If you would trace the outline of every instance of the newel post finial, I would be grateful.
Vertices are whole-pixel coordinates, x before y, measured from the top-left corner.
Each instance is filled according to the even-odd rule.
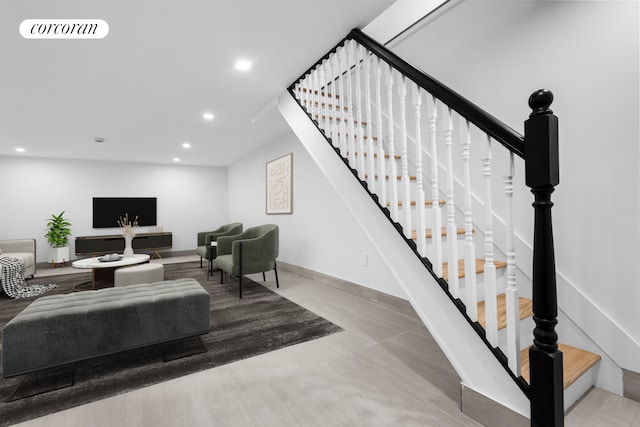
[[[533,110],[529,117],[541,114],[553,114],[553,111],[549,108],[554,98],[552,92],[547,89],[540,89],[532,94],[529,98],[528,105]]]
[[[525,122],[525,179],[535,198],[533,205],[534,210],[533,289],[533,317],[535,324],[533,344],[529,351],[530,365],[530,378],[531,426],[560,427],[564,425],[563,370],[563,355],[558,349],[558,337],[555,329],[558,314],[557,303],[556,275],[551,210],[552,206],[551,195],[559,181],[558,130],[558,119],[549,108],[553,100],[553,94],[547,90],[538,90],[531,95],[529,102],[532,112]]]

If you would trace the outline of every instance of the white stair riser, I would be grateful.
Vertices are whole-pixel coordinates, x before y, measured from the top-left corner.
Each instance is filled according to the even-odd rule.
[[[462,257],[464,246],[465,241],[464,240],[465,236],[462,234],[455,234],[455,244],[457,248],[458,260]],[[449,246],[450,242],[448,240],[446,235],[441,236],[443,252],[442,256],[443,262],[448,262],[449,258],[450,251]],[[434,259],[433,250],[434,246],[432,242],[433,238],[426,238],[427,246],[427,251],[426,256],[430,259]],[[411,227],[415,230],[417,227]],[[413,241],[417,243],[417,239]],[[431,231],[434,229],[430,227]]]
[[[485,298],[484,273],[476,274],[476,280],[478,295],[478,301],[483,301]],[[497,293],[500,294],[505,292],[505,286],[503,278],[505,273],[505,268],[501,268],[496,270],[496,277]],[[460,278],[460,289],[463,290],[465,289],[465,278]]]
[[[520,333],[520,351],[532,345],[533,339],[533,331],[535,324],[532,317],[530,316],[526,318],[519,321],[519,325]],[[507,355],[507,328],[498,331],[498,347]]]
[[[572,384],[568,388],[564,390],[564,410],[566,411],[595,384],[596,384],[597,374],[601,362],[598,362],[582,375]]]

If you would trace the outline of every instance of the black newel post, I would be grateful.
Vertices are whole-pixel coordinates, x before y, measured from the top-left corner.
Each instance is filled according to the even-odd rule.
[[[529,350],[531,389],[531,426],[542,427],[557,427],[564,426],[563,388],[563,355],[558,349],[558,338],[555,328],[557,321],[557,296],[551,209],[553,205],[551,195],[559,181],[558,132],[558,119],[549,107],[553,100],[553,94],[547,90],[540,90],[530,95],[529,105],[533,110],[525,124],[525,156],[526,184],[531,190],[535,197],[533,205],[535,211],[533,265],[533,317],[535,324],[533,345]]]

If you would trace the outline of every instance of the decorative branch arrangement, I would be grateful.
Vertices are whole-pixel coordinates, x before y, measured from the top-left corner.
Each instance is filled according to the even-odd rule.
[[[138,226],[138,217],[137,215],[132,223],[128,217],[128,212],[124,218],[120,217],[118,224],[121,230],[122,236],[128,236],[132,238],[135,237]]]

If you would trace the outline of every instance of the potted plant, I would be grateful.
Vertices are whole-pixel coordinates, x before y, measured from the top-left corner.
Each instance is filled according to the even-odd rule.
[[[50,259],[53,268],[58,262],[63,264],[69,260],[69,237],[71,233],[71,223],[63,217],[65,210],[58,215],[52,214],[52,215],[47,224],[47,231],[45,235],[48,243],[52,249]]]

